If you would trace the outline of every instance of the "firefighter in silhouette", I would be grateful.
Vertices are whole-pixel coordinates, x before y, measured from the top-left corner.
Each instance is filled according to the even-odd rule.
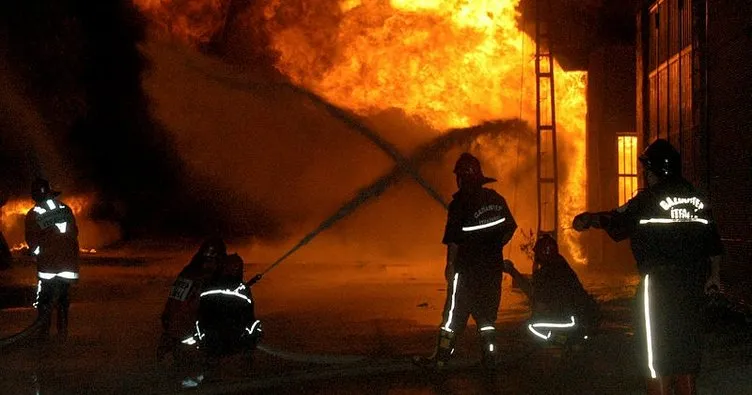
[[[256,319],[254,302],[250,287],[245,284],[243,278],[243,260],[236,254],[230,254],[205,287],[200,296],[198,324],[198,335],[201,346],[205,351],[210,359],[214,359],[242,352],[249,352],[254,350],[261,333],[261,322]]]
[[[57,333],[63,340],[67,337],[69,301],[69,286],[79,279],[79,250],[77,225],[72,209],[56,198],[61,193],[50,189],[49,181],[39,178],[32,183],[31,195],[35,205],[27,213],[25,219],[25,237],[29,250],[36,260],[38,280],[37,295],[34,305],[38,310],[39,318],[45,321],[40,335],[47,338],[50,329],[53,310],[57,310]]]
[[[666,140],[658,139],[647,147],[639,159],[642,165],[647,188],[641,191],[624,205],[609,212],[593,213],[586,212],[574,217],[573,226],[578,232],[590,228],[604,229],[615,242],[630,238],[632,251],[642,278],[638,292],[640,318],[637,323],[641,340],[639,350],[647,378],[648,394],[696,394],[695,377],[700,367],[700,313],[705,292],[720,289],[719,269],[722,246],[711,212],[708,199],[681,176],[681,156]]]
[[[205,240],[189,262],[181,271],[172,286],[161,317],[163,330],[156,356],[161,360],[169,353],[177,351],[182,348],[187,349],[195,348],[194,336],[196,332],[196,323],[198,319],[198,313],[200,297],[205,285],[212,279],[219,266],[226,258],[226,248],[224,242],[218,238],[210,238]]]
[[[225,244],[221,239],[213,238],[206,242],[210,245],[215,245],[220,252],[216,259],[216,267],[204,282],[197,295],[197,309],[192,334],[182,343],[197,346],[202,353],[204,367],[200,373],[185,379],[182,384],[185,387],[194,387],[200,384],[206,374],[211,374],[222,357],[243,353],[248,363],[252,362],[254,351],[262,333],[261,322],[255,318],[255,307],[250,288],[243,280],[243,260],[238,254],[227,254]]]
[[[443,240],[447,247],[445,274],[447,282],[447,292],[442,321],[434,354],[428,358],[416,357],[415,363],[438,370],[446,366],[453,352],[457,338],[466,327],[469,316],[473,316],[482,342],[482,362],[485,368],[494,368],[498,361],[499,350],[496,341],[495,323],[500,302],[503,263],[502,250],[512,237],[517,226],[504,198],[492,189],[484,188],[486,184],[497,180],[483,176],[479,160],[469,153],[463,153],[457,161],[454,170],[458,189],[450,204]]]
[[[544,234],[537,241],[534,247],[534,267],[538,268],[533,272],[531,281],[524,277],[514,266],[511,261],[505,260],[505,271],[509,273],[527,296],[531,304],[532,316],[528,324],[528,331],[537,338],[553,344],[563,345],[578,344],[598,322],[598,306],[594,299],[587,292],[566,260],[559,252],[556,240],[550,234]]]

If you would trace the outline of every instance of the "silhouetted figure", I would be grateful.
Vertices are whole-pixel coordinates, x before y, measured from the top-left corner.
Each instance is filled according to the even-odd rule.
[[[200,297],[198,324],[199,341],[208,358],[215,360],[221,357],[235,354],[239,352],[249,352],[254,350],[261,334],[260,321],[256,319],[254,301],[252,297],[251,290],[243,281],[243,261],[236,253],[228,256],[205,287]]]
[[[192,261],[183,271],[174,284],[162,317],[164,331],[158,356],[162,356],[171,350],[181,347],[200,351],[202,368],[198,372],[184,379],[182,383],[183,387],[196,387],[203,381],[206,375],[212,372],[223,357],[243,353],[248,363],[252,362],[253,353],[262,333],[261,322],[255,318],[255,308],[250,289],[243,281],[243,260],[236,254],[227,254],[225,242],[218,238],[209,238],[204,242]]]
[[[701,349],[701,310],[704,297],[703,288],[707,291],[720,289],[719,273],[720,259],[723,249],[711,212],[708,199],[681,176],[681,155],[665,140],[659,139],[649,145],[639,159],[642,165],[647,189],[642,190],[624,205],[609,212],[580,214],[574,218],[573,229],[580,231],[593,227],[604,229],[615,242],[630,238],[632,251],[642,278],[638,294],[642,319],[637,323],[641,356],[648,379],[648,394],[669,394],[673,390],[676,395],[695,394],[695,376],[700,369]]]
[[[511,261],[505,261],[505,269],[514,279],[530,300],[532,314],[528,326],[529,332],[540,340],[561,345],[576,344],[586,336],[590,329],[597,325],[599,313],[597,303],[585,289],[564,257],[559,253],[556,241],[551,235],[546,234],[539,238],[534,247],[534,267],[538,268],[533,273],[530,281],[515,269]]]
[[[496,341],[495,323],[500,302],[502,273],[502,250],[512,237],[517,226],[504,198],[492,189],[484,188],[486,184],[497,180],[483,176],[479,160],[468,153],[463,153],[456,163],[454,170],[459,191],[455,193],[450,204],[443,242],[447,247],[447,258],[445,272],[447,283],[447,295],[435,353],[429,358],[416,358],[416,363],[436,369],[442,369],[451,358],[457,338],[464,330],[471,315],[475,321],[482,341],[482,361],[485,367],[494,368],[498,361],[499,350]]]
[[[212,279],[221,263],[227,257],[225,243],[220,239],[213,238],[205,240],[190,261],[182,270],[177,277],[172,286],[161,317],[163,331],[157,353],[158,359],[162,359],[169,353],[177,351],[182,343],[184,348],[195,348],[194,336],[196,332],[200,295],[206,284]]]
[[[27,212],[25,220],[25,237],[29,250],[36,260],[39,283],[37,295],[34,305],[38,310],[39,316],[46,321],[42,331],[42,337],[48,337],[53,309],[57,310],[57,333],[63,339],[67,337],[69,301],[69,286],[79,279],[79,256],[78,229],[72,209],[56,198],[61,193],[50,189],[49,181],[39,178],[32,183],[31,195],[36,205]]]

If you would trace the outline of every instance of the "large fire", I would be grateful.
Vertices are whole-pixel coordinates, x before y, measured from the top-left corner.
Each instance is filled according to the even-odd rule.
[[[534,125],[536,112],[534,43],[519,27],[518,0],[330,0],[267,0],[262,6],[264,28],[269,32],[270,46],[279,54],[276,67],[295,82],[314,91],[333,103],[363,115],[371,115],[390,108],[399,108],[409,116],[422,118],[438,131],[475,125],[485,121],[506,118],[521,118]],[[559,219],[564,251],[576,262],[585,263],[576,234],[567,228],[573,216],[585,208],[585,156],[586,74],[582,72],[565,72],[555,63],[557,127],[559,145],[560,191]],[[174,35],[196,44],[204,43],[221,30],[228,19],[222,16],[230,1],[214,0],[134,0],[139,8]],[[497,148],[481,144],[480,151],[486,163],[501,166],[501,161],[494,158]]]

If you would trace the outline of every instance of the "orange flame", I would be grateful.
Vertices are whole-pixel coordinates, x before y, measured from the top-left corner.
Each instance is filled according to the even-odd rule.
[[[315,20],[289,25],[277,22],[286,2],[274,1],[266,9],[273,45],[280,55],[277,67],[296,82],[306,86],[339,105],[367,115],[393,107],[403,109],[408,115],[421,117],[438,129],[469,126],[493,119],[519,117],[534,124],[536,107],[535,99],[534,44],[516,25],[518,0],[480,0],[471,2],[456,0],[393,0],[389,3],[365,0],[341,0],[339,4],[340,19],[335,31],[330,29],[318,36],[300,26],[315,25]],[[559,221],[563,228],[585,207],[585,156],[586,72],[565,72],[555,63],[557,123],[561,167]],[[560,237],[569,256],[578,263],[585,263],[576,234],[569,230],[563,230]],[[493,153],[488,151],[486,157],[493,158]],[[327,52],[320,49],[336,48]]]
[[[391,108],[401,108],[407,115],[422,118],[437,130],[475,125],[485,121],[503,118],[521,118],[534,125],[536,111],[534,45],[528,36],[518,28],[518,0],[351,0],[327,1],[305,0],[268,0],[262,13],[273,49],[278,53],[277,68],[295,82],[312,90],[336,104],[363,115],[369,115]],[[586,72],[565,72],[554,63],[560,176],[559,218],[563,251],[578,263],[585,263],[577,234],[567,228],[573,217],[585,208],[585,156]],[[134,0],[139,8],[174,35],[193,44],[204,42],[222,28],[227,5],[220,0]],[[498,144],[479,144],[485,160],[495,165],[497,174],[509,170],[498,159]]]
[[[196,44],[204,44],[209,42],[225,22],[224,15],[230,0],[135,0],[136,6],[164,31],[189,43]]]

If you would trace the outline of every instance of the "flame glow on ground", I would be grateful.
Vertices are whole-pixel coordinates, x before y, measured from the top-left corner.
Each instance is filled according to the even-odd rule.
[[[479,0],[470,2],[459,0],[337,0],[325,1],[303,0],[268,0],[263,5],[263,24],[269,35],[272,49],[278,53],[276,67],[296,83],[314,91],[336,104],[366,117],[394,107],[400,109],[408,116],[421,118],[439,132],[450,128],[465,127],[500,118],[520,118],[534,125],[536,112],[534,42],[517,26],[521,17],[517,9],[519,0]],[[555,63],[557,123],[560,174],[559,217],[564,253],[577,263],[586,263],[577,235],[567,227],[573,217],[585,209],[585,158],[586,72],[565,72]],[[166,31],[193,44],[204,44],[223,26],[229,2],[218,0],[167,1],[135,0],[137,6]],[[475,147],[486,164],[498,167],[490,173],[507,173],[516,161],[498,157],[498,144],[479,144]]]

